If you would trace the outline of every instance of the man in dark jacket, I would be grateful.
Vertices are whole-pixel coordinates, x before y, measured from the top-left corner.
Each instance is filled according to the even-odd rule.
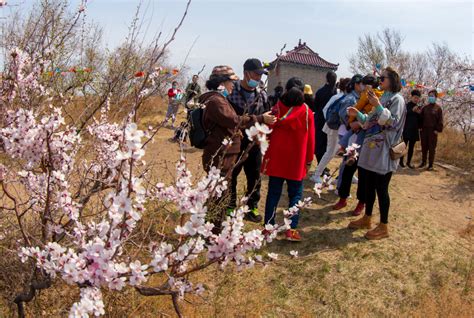
[[[247,60],[244,64],[244,76],[242,80],[235,82],[233,92],[228,96],[228,100],[236,111],[237,115],[241,116],[245,114],[259,116],[270,110],[270,107],[266,93],[258,87],[263,74],[267,73],[260,60],[252,58]],[[262,161],[261,151],[259,145],[255,145],[250,149],[246,158],[242,158],[241,163],[236,166],[233,171],[231,189],[231,199],[229,207],[231,209],[236,208],[237,194],[237,181],[240,173],[243,168],[247,179],[246,198],[248,198],[247,204],[251,212],[245,214],[246,219],[253,222],[261,222],[263,218],[259,215],[258,208],[258,203],[260,199],[260,192],[261,184],[260,173]],[[250,142],[247,138],[243,138],[241,146],[241,150],[239,157],[245,152]],[[246,136],[245,131],[242,135]]]
[[[414,151],[415,143],[420,140],[419,136],[420,108],[418,104],[420,101],[421,96],[421,92],[415,89],[411,91],[411,95],[410,102],[406,103],[407,112],[406,119],[404,127],[403,136],[404,141],[408,147],[407,162],[407,166],[412,169],[414,169],[414,167],[411,163]],[[400,160],[400,166],[404,168],[404,156]]]
[[[324,107],[332,96],[336,94],[336,84],[337,76],[335,72],[329,71],[326,75],[327,83],[316,92],[314,100],[314,108],[312,109],[315,114],[316,141],[315,153],[318,163],[319,163],[323,156],[326,150],[327,142],[327,135],[322,130],[325,123],[325,120],[323,112]]]
[[[421,109],[420,117],[421,121],[421,135],[422,157],[422,164],[418,167],[422,168],[426,165],[426,161],[429,153],[428,170],[433,170],[433,167],[437,142],[438,133],[441,133],[443,129],[443,115],[441,107],[436,102],[438,94],[436,90],[431,90],[428,94],[428,104]]]
[[[186,95],[186,99],[185,106],[187,109],[189,106],[190,101],[192,101],[192,99],[195,103],[201,94],[201,88],[198,82],[199,76],[197,75],[193,75],[192,80],[192,82],[188,84],[185,91]]]

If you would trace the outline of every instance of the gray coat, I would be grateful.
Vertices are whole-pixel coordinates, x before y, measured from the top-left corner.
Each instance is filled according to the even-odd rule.
[[[380,101],[385,113],[390,118],[386,121],[379,120],[382,112],[375,110],[369,114],[364,125],[366,132],[365,138],[362,146],[360,150],[358,165],[367,170],[383,175],[397,170],[399,161],[390,159],[390,148],[395,145],[401,140],[406,114],[406,108],[404,100],[401,94],[395,94],[387,92],[382,96]]]

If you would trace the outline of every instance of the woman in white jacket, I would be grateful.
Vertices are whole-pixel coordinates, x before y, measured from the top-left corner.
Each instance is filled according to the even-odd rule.
[[[339,129],[330,129],[326,123],[323,128],[323,132],[327,134],[327,145],[326,150],[314,173],[310,178],[312,182],[318,183],[322,183],[321,175],[326,167],[336,154],[338,149],[339,135]],[[331,97],[331,98],[328,102],[323,109],[323,113],[326,119],[326,114],[329,107],[336,101],[345,95],[346,86],[350,83],[350,78],[341,78],[338,84],[339,93]]]

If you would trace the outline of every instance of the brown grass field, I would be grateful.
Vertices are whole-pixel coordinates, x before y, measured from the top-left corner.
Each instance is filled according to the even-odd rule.
[[[260,267],[238,273],[231,267],[222,270],[215,266],[194,275],[194,280],[205,283],[208,289],[203,298],[191,297],[181,303],[186,317],[474,317],[473,296],[473,237],[474,191],[472,175],[464,176],[439,167],[434,172],[404,169],[395,174],[391,185],[390,238],[375,242],[364,240],[363,231],[352,231],[345,228],[352,218],[348,212],[355,204],[354,199],[343,211],[332,211],[331,207],[337,199],[333,192],[325,192],[320,200],[314,196],[311,182],[306,182],[305,195],[314,198],[312,206],[302,212],[300,223],[303,241],[299,243],[276,241],[268,246],[265,251],[279,253],[281,259],[264,268]],[[123,294],[106,293],[106,317],[171,317],[175,315],[169,297],[143,297],[128,288]],[[29,317],[61,317],[66,315],[70,306],[77,298],[78,290],[58,282],[27,305]],[[178,145],[167,141],[173,135],[171,130],[163,129],[148,150],[146,160],[159,162],[162,176],[166,181],[171,178],[166,166],[172,171],[179,154]],[[473,153],[454,132],[448,132],[440,137],[439,158],[472,173]],[[156,124],[163,116],[165,106],[150,105],[143,124]],[[189,148],[185,151],[191,168],[195,175],[200,175],[201,151]],[[0,317],[9,317],[15,314],[15,309],[6,298],[0,298]],[[264,209],[267,182],[264,177],[260,210]],[[9,288],[5,283],[5,271],[14,269],[3,267],[0,288]],[[289,259],[290,250],[299,250],[298,259]],[[334,169],[339,162],[335,158],[329,167]],[[281,207],[288,203],[285,195],[280,202]],[[239,185],[243,191],[244,177],[243,173]],[[356,186],[351,188],[354,196]]]

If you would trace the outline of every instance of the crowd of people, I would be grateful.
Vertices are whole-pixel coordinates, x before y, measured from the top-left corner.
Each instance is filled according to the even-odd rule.
[[[352,184],[357,184],[357,204],[351,213],[359,218],[348,223],[350,229],[367,229],[365,236],[368,240],[382,239],[389,236],[388,227],[390,204],[389,188],[393,173],[401,166],[416,169],[412,162],[415,145],[421,138],[422,162],[418,167],[433,170],[438,133],[443,131],[443,115],[441,107],[437,103],[437,90],[428,91],[426,104],[422,105],[422,92],[415,89],[410,92],[409,102],[405,104],[400,77],[396,70],[386,67],[381,74],[354,75],[350,78],[337,79],[336,73],[330,70],[326,75],[326,83],[313,94],[311,86],[298,77],[289,78],[284,88],[280,82],[275,88],[273,95],[268,96],[262,84],[262,76],[268,73],[260,60],[252,58],[245,61],[243,68],[243,78],[239,79],[230,66],[216,66],[206,82],[207,91],[203,94],[196,74],[183,94],[175,81],[168,93],[169,103],[166,121],[171,119],[174,126],[179,101],[184,99],[186,108],[191,111],[189,104],[204,105],[202,123],[207,135],[203,148],[202,163],[206,172],[214,166],[220,168],[230,187],[219,201],[222,211],[212,218],[216,232],[224,218],[236,208],[239,175],[244,171],[246,179],[246,191],[245,196],[249,210],[245,217],[247,221],[266,224],[274,224],[277,209],[285,182],[287,187],[290,208],[303,198],[304,181],[306,177],[317,184],[322,184],[337,172],[336,193],[339,199],[332,209],[339,210],[347,207]],[[250,141],[244,131],[257,123],[266,124],[271,130],[268,147],[262,156],[261,145]],[[297,229],[299,212],[291,217],[291,228],[284,233],[287,240],[300,242],[301,236]],[[268,175],[268,188],[263,218],[259,212],[258,208],[261,195],[261,175]],[[376,227],[372,228],[372,216],[376,197],[379,203],[380,221]],[[327,165],[336,157],[342,157],[339,167],[332,175]],[[308,175],[315,157],[317,165],[313,175]]]

